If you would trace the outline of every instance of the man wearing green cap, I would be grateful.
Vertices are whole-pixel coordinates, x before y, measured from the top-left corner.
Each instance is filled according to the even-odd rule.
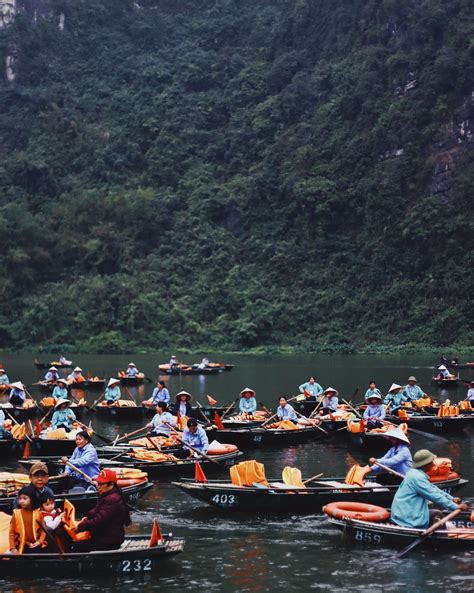
[[[415,376],[410,376],[403,392],[406,398],[406,400],[411,402],[424,397],[426,395],[422,389],[416,384],[417,380]]]
[[[427,528],[430,523],[430,516],[428,506],[429,500],[442,509],[451,510],[461,509],[467,510],[467,505],[460,503],[460,498],[454,498],[430,482],[427,474],[433,466],[435,455],[428,450],[423,449],[416,452],[413,458],[413,468],[409,470],[395,495],[391,509],[391,522],[404,527]]]

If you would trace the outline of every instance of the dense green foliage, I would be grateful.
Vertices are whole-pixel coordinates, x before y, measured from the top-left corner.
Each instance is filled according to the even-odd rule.
[[[474,129],[474,16],[470,0],[400,2],[396,0],[139,0],[140,8],[128,0],[55,0],[52,15],[35,23],[26,13],[0,35],[0,54],[17,45],[17,81],[0,83],[0,345],[14,347],[63,345],[102,352],[164,347],[245,349],[265,346],[309,349],[351,349],[352,345],[418,343],[437,345],[472,345],[473,244],[472,203],[474,168],[470,129]],[[58,31],[58,12],[66,13],[65,31]]]

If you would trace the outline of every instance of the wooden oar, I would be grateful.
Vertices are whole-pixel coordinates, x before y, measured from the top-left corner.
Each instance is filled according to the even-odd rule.
[[[75,466],[68,460],[64,464],[71,468],[74,472],[82,476],[85,480],[89,482],[95,486],[96,485],[92,478],[86,474],[81,470]]]
[[[230,410],[234,408],[237,401],[238,401],[239,397],[235,398],[223,413],[221,417],[221,420],[223,420],[226,415],[230,412]]]
[[[315,480],[324,475],[323,473],[320,473],[308,479],[303,481],[303,485],[304,483],[305,485]]]
[[[394,475],[402,479],[403,480],[404,479],[404,475],[400,473],[377,461],[376,460],[373,464],[378,466],[385,471]]]
[[[110,439],[98,433],[91,427],[89,427],[84,424],[78,420],[76,418],[76,421],[79,425],[85,429],[85,431],[89,433],[89,428],[93,431],[93,435],[97,436],[100,439],[108,444],[111,444],[112,442]]]
[[[124,386],[126,391],[130,398],[135,404],[135,406],[137,405],[136,402],[135,398],[130,391],[127,386]]]
[[[33,402],[34,403],[36,408],[39,409],[40,409],[37,402],[36,401],[33,397],[28,391],[25,386],[25,392]]]
[[[212,426],[212,422],[207,417],[202,410],[202,404],[201,406],[200,402],[196,401],[196,402],[198,409],[199,412],[208,426]]]
[[[148,424],[136,430],[126,434],[119,438],[115,440],[115,444],[116,444],[122,441],[126,440],[132,436],[134,436],[144,431],[148,430],[149,427]]]
[[[89,408],[89,411],[94,411],[94,409],[101,400],[102,400],[106,393],[106,389],[93,403]]]
[[[310,424],[306,426],[311,427],[316,427],[325,434],[327,435],[329,434],[328,431],[327,431],[318,425],[319,424],[310,423]],[[307,421],[309,420],[308,418],[296,411],[294,412],[301,418]]]
[[[404,556],[423,541],[427,537],[429,536],[441,527],[461,513],[463,510],[458,508],[450,513],[445,517],[441,519],[435,523],[421,534],[420,537],[397,553],[395,557],[398,559]]]

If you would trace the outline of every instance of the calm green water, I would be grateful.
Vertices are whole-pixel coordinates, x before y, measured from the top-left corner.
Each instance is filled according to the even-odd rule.
[[[85,578],[68,580],[16,578],[9,582],[0,580],[0,591],[43,593],[50,591],[73,593],[101,588],[104,593],[124,589],[143,592],[192,590],[218,592],[306,591],[311,590],[391,592],[405,591],[464,592],[474,591],[473,554],[461,553],[452,556],[418,550],[402,561],[380,565],[380,561],[391,557],[394,550],[344,546],[339,532],[328,526],[323,516],[228,516],[186,497],[167,483],[157,483],[150,494],[137,505],[145,513],[134,515],[133,532],[149,533],[152,516],[157,516],[163,529],[186,538],[185,552],[163,567],[161,574],[132,577]],[[213,354],[210,358],[235,364],[234,370],[217,376],[170,377],[168,383],[172,396],[183,387],[204,405],[208,393],[222,404],[230,402],[245,385],[257,390],[257,400],[274,409],[278,396],[296,394],[299,385],[313,373],[320,384],[337,388],[343,397],[350,400],[358,387],[360,393],[353,400],[360,401],[369,381],[374,378],[384,394],[392,382],[404,384],[409,375],[415,374],[421,387],[442,402],[447,396],[456,401],[465,398],[467,386],[445,392],[430,386],[431,368],[436,361],[425,355],[411,356],[391,355],[361,356],[283,355],[254,356]],[[278,476],[285,465],[299,466],[306,477],[323,471],[325,475],[343,475],[354,460],[366,464],[367,456],[364,452],[348,449],[347,443],[342,440],[306,444],[281,450],[250,451],[247,456],[265,463],[267,476]],[[413,450],[426,446],[437,454],[451,457],[464,476],[472,481],[462,493],[466,496],[474,496],[472,458],[474,447],[474,433],[464,432],[443,443],[416,435],[412,438]],[[158,378],[158,364],[169,360],[170,352],[162,355],[96,356],[71,356],[75,364],[94,374],[114,375],[131,360],[154,381]],[[12,381],[20,379],[29,384],[41,379],[45,371],[36,371],[31,354],[0,357]],[[139,425],[102,424],[94,416],[93,424],[98,431],[111,436]],[[137,393],[140,399],[150,397],[153,385],[147,382]],[[474,378],[474,371],[461,371],[461,377]],[[186,362],[200,362],[190,357],[183,357]]]

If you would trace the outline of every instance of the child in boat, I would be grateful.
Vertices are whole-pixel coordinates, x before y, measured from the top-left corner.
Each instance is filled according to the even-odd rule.
[[[18,495],[19,503],[19,508],[14,510],[10,523],[9,538],[9,546],[11,554],[17,554],[40,553],[46,545],[46,528],[41,515],[36,498],[34,489],[31,485],[21,488]]]
[[[46,527],[47,531],[52,534],[56,531],[61,524],[62,520],[65,514],[55,507],[55,503],[54,499],[46,493],[41,496],[40,501],[41,505],[40,509],[42,518]]]

